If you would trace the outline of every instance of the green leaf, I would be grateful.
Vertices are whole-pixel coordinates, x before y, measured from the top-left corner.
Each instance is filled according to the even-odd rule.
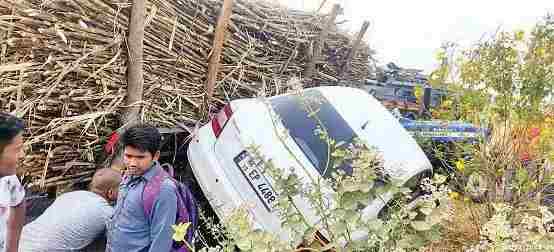
[[[443,175],[437,173],[434,175],[433,182],[435,184],[440,185],[445,183],[447,179],[447,177]]]
[[[369,188],[367,185],[363,184],[346,184],[348,185],[343,185],[343,190],[346,192],[352,192],[361,191],[365,190]]]
[[[398,247],[405,249],[418,248],[420,248],[424,246],[425,244],[425,240],[421,237],[417,235],[406,235],[404,238],[399,241],[398,242]]]
[[[317,230],[316,228],[312,227],[309,228],[305,230],[307,231],[305,231],[303,236],[304,240],[308,241],[309,244],[315,237],[314,236],[314,234]]]
[[[425,207],[427,206],[423,207],[419,209],[422,213],[426,215],[426,216],[431,215],[432,211],[433,213],[433,208],[429,207]]]
[[[349,223],[353,224],[357,222],[360,218],[360,211],[356,211],[350,210],[352,211],[347,211],[349,214],[345,216],[346,218],[346,222]]]
[[[252,241],[248,240],[250,239],[245,239],[246,237],[243,238],[236,241],[236,245],[239,249],[244,250],[248,250],[252,249]]]
[[[332,233],[336,236],[340,236],[345,233],[346,233],[347,227],[347,223],[344,222],[344,221],[340,221],[331,227],[330,228]]]
[[[423,232],[423,236],[424,235],[426,240],[431,241],[437,241],[441,239],[441,233],[438,228],[432,228],[432,229],[426,232]]]
[[[423,221],[413,221],[411,224],[412,227],[417,231],[426,231],[431,229],[432,227],[429,222]]]
[[[344,208],[351,209],[355,207],[356,201],[355,195],[352,193],[344,193],[341,200],[341,205],[345,206],[344,207]]]

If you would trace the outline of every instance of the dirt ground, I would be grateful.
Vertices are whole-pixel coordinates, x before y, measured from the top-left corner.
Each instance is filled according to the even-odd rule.
[[[453,252],[462,251],[466,248],[478,243],[480,239],[479,234],[479,229],[486,220],[484,218],[486,215],[484,206],[470,201],[457,200],[453,200],[454,213],[452,218],[446,221],[443,225],[444,229],[442,239],[427,246],[423,251],[427,252],[444,251],[451,251]]]

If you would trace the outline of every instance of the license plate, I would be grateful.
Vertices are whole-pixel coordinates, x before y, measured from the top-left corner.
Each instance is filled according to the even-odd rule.
[[[262,172],[260,167],[264,166],[263,165],[263,161],[259,159],[255,159],[251,154],[246,151],[243,151],[233,159],[239,169],[255,192],[260,200],[268,211],[271,212],[277,200],[277,195],[271,185],[266,178]]]

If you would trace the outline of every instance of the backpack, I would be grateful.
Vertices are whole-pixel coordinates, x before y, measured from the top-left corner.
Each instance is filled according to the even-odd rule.
[[[161,187],[161,185],[165,179],[170,179],[175,183],[177,190],[177,215],[176,224],[183,223],[190,223],[187,233],[185,238],[189,245],[193,246],[195,232],[198,227],[198,211],[196,201],[187,186],[175,179],[174,177],[173,167],[168,164],[163,164],[160,172],[153,177],[146,185],[143,192],[143,204],[145,216],[150,216],[156,199],[159,194]],[[184,252],[190,252],[186,245],[174,241],[173,246],[171,251]],[[166,172],[164,168],[168,170]]]

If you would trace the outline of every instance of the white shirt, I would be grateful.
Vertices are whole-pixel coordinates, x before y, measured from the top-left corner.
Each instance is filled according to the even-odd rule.
[[[0,177],[0,249],[3,249],[5,240],[7,215],[9,208],[17,206],[23,201],[25,195],[25,191],[19,180],[15,175]]]
[[[75,191],[60,195],[48,209],[34,221],[25,226],[22,231],[19,252],[47,252],[78,251],[84,248],[105,232],[107,222],[113,214],[113,207],[102,197],[94,193],[86,191]]]

